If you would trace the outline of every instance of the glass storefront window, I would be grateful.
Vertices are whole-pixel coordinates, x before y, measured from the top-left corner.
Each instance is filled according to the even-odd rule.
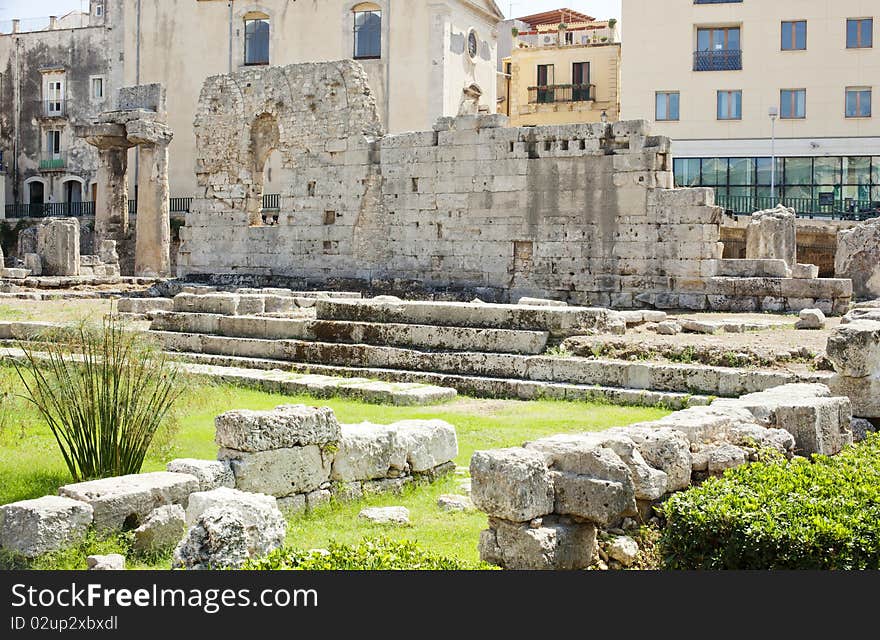
[[[785,164],[784,181],[785,185],[808,185],[812,183],[812,158],[785,158]]]
[[[843,157],[843,184],[854,185],[869,185],[871,182],[871,157]]]
[[[841,184],[841,160],[837,157],[818,157],[814,159],[814,166],[813,183],[821,185],[836,185]]]
[[[702,167],[702,181],[704,186],[724,185],[728,184],[727,170],[728,166],[728,162],[726,158],[711,158],[703,160]]]
[[[752,158],[731,158],[729,161],[729,185],[751,185],[755,184],[755,164]]]
[[[675,176],[676,184],[683,187],[695,187],[701,185],[701,159],[676,159],[674,163]]]
[[[757,172],[757,184],[762,185],[771,185],[771,158],[756,158]],[[776,184],[781,184],[783,175],[782,166],[782,160],[779,158],[776,159]]]
[[[876,185],[880,185],[880,157],[873,157],[872,162],[872,175],[871,182]]]

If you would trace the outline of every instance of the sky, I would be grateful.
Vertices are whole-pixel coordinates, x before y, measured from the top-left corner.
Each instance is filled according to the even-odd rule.
[[[527,15],[559,8],[569,8],[602,19],[614,17],[619,19],[621,12],[621,0],[512,0],[496,0],[502,11],[509,17]],[[61,16],[74,9],[88,9],[88,2],[79,0],[0,0],[0,20],[8,20],[15,18],[45,17],[52,15]]]

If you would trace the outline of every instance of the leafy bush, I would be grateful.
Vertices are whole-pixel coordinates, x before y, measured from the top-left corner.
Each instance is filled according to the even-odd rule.
[[[59,446],[68,469],[76,481],[105,477],[138,473],[152,441],[163,420],[182,390],[176,369],[170,366],[163,353],[145,341],[142,335],[127,330],[114,315],[99,329],[83,325],[54,341],[20,345],[26,356],[26,364],[15,365],[30,400],[47,423]]]
[[[357,571],[414,570],[444,571],[459,570],[490,569],[488,565],[479,565],[441,556],[421,549],[414,541],[392,541],[382,538],[378,539],[366,539],[356,546],[332,543],[327,551],[302,551],[286,548],[275,551],[266,558],[248,562],[244,568],[250,570]]]
[[[668,523],[661,540],[661,549],[666,567],[677,569],[880,569],[880,435],[874,435],[861,444],[851,447],[833,458],[815,456],[812,461],[797,459],[788,462],[781,460],[757,463],[729,471],[723,477],[710,479],[701,486],[673,496],[663,507]]]

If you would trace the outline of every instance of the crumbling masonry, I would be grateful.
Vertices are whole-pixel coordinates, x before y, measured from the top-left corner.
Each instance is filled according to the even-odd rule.
[[[792,277],[788,270],[769,278],[760,261],[724,266],[732,275],[721,275],[720,217],[711,189],[674,189],[668,139],[650,135],[645,121],[506,129],[506,117],[495,115],[470,115],[440,120],[433,131],[384,136],[364,71],[356,62],[344,61],[247,70],[206,80],[195,122],[198,152],[197,169],[200,190],[181,236],[179,276],[238,274],[269,277],[291,285],[326,284],[386,291],[415,291],[504,302],[525,295],[555,298],[582,305],[704,309],[739,311],[791,311],[817,306],[829,313],[842,313],[851,298],[850,281]],[[260,213],[265,159],[277,148],[290,179],[281,194],[280,211],[265,218]]]

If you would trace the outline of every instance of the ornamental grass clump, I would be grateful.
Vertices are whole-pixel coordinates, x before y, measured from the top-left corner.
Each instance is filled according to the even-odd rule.
[[[20,344],[26,356],[24,363],[14,365],[27,392],[26,399],[33,403],[53,434],[72,477],[77,481],[138,473],[156,434],[182,390],[177,369],[172,366],[161,351],[144,339],[143,335],[126,329],[117,316],[110,316],[99,328],[83,324],[53,341]]]

